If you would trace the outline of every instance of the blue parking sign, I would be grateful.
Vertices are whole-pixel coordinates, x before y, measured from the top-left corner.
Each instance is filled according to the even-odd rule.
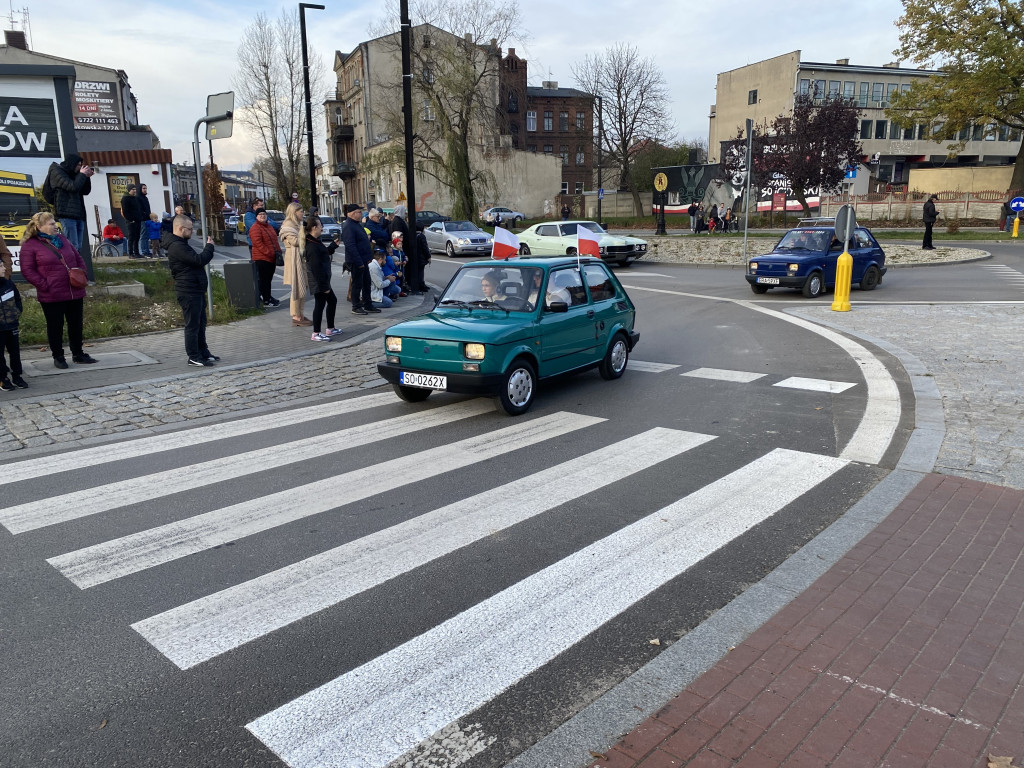
[[[1024,197],[1016,197],[1011,200],[1010,205],[1011,210],[1018,212],[1024,210]]]

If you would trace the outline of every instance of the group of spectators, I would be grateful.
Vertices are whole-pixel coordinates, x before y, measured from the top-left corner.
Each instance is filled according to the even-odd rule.
[[[693,234],[699,234],[706,231],[711,234],[717,231],[722,232],[727,231],[733,218],[732,209],[724,204],[720,207],[716,204],[712,205],[710,211],[706,211],[702,202],[693,201],[687,209],[690,219],[690,229]]]

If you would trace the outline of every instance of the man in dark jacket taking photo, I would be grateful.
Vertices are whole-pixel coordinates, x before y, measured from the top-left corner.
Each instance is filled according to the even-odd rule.
[[[214,241],[209,236],[202,252],[198,254],[188,242],[193,230],[193,222],[188,216],[178,215],[173,219],[171,236],[167,250],[169,267],[174,280],[178,303],[182,308],[185,325],[184,329],[185,345],[188,358],[187,365],[195,367],[212,366],[219,358],[211,353],[206,342],[207,308],[205,303],[208,280],[205,268],[214,256]]]
[[[91,176],[95,173],[93,169],[85,163],[80,155],[72,153],[61,163],[52,163],[49,168],[46,181],[52,191],[55,217],[59,222],[65,236],[81,253],[86,221],[86,208],[83,198],[91,192]]]

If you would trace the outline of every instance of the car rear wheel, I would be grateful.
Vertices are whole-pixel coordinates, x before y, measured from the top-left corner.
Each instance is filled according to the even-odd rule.
[[[750,284],[753,293],[760,295],[765,294],[769,291],[768,286],[757,284]]]
[[[621,333],[616,333],[599,367],[599,373],[605,380],[613,380],[621,377],[627,366],[629,354],[629,347],[625,336]]]
[[[525,243],[520,245],[520,254],[524,256],[530,256],[531,252],[530,247]]]
[[[518,217],[514,217],[514,219],[513,224],[518,225],[522,220],[523,222],[523,217],[516,216]]]
[[[446,252],[449,257],[455,257],[455,250],[452,242],[448,241],[446,245]]]
[[[863,291],[870,291],[875,289],[881,281],[881,275],[879,269],[875,266],[871,265],[865,272],[860,282],[860,289]]]
[[[393,389],[400,399],[406,402],[414,403],[421,402],[427,399],[433,390],[429,389],[403,386],[404,385],[394,384]]]
[[[824,285],[821,272],[813,271],[807,278],[802,289],[803,295],[808,298],[818,298],[824,291]]]
[[[567,250],[566,255],[572,257],[577,255],[577,249],[573,247],[571,247]]]
[[[532,364],[526,358],[517,358],[509,367],[505,373],[498,396],[498,402],[500,406],[507,414],[515,416],[526,412],[532,403],[537,384],[536,373]]]

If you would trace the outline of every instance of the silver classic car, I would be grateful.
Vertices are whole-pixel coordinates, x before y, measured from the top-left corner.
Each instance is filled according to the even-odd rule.
[[[438,221],[425,228],[424,233],[431,252],[444,251],[450,256],[463,255],[490,255],[492,247],[492,235],[481,230],[472,221]]]

